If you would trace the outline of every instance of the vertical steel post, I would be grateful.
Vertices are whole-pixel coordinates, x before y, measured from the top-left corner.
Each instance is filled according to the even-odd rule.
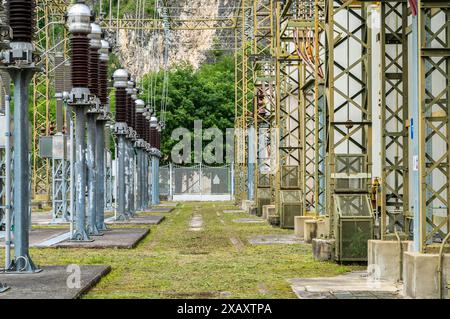
[[[248,131],[248,163],[247,167],[248,171],[247,181],[248,195],[248,200],[253,200],[254,198],[254,179],[255,157],[255,145],[254,141],[255,137],[255,131],[253,126],[251,126]]]
[[[97,209],[98,201],[97,178],[97,166],[96,162],[97,154],[96,145],[97,141],[96,134],[97,133],[96,126],[96,122],[97,114],[93,113],[88,113],[87,116],[87,152],[86,161],[87,165],[88,185],[88,208],[89,216],[88,229],[89,235],[97,236],[101,234],[97,227]]]
[[[156,156],[152,156],[152,160],[151,158],[152,164],[152,205],[158,205],[159,203],[159,191],[158,193],[159,175],[158,173],[159,169],[159,158]]]
[[[35,72],[33,68],[14,69],[9,70],[14,83],[14,166],[14,192],[13,196],[14,204],[14,246],[15,260],[11,264],[10,271],[29,272],[35,272],[40,271],[34,264],[29,255],[29,234],[30,220],[29,216],[30,200],[29,184],[30,178],[29,144],[28,95],[28,86]]]
[[[171,200],[173,197],[173,187],[172,189],[173,181],[173,167],[172,163],[169,163],[169,196]]]
[[[124,170],[125,188],[125,194],[126,192],[125,201],[125,213],[127,217],[127,219],[131,216],[130,201],[131,188],[130,181],[130,175],[131,165],[130,160],[131,162],[130,155],[130,143],[128,139],[125,141],[124,158],[124,167],[123,165]],[[120,171],[120,166],[119,169]]]
[[[85,199],[86,191],[86,158],[85,154],[86,148],[86,115],[85,106],[74,105],[76,118],[75,137],[76,146],[75,157],[76,158],[75,165],[75,179],[74,179],[76,190],[75,192],[76,196],[75,208],[76,212],[76,220],[74,232],[72,236],[72,240],[83,241],[89,241],[90,239],[85,229],[86,223],[86,197]]]
[[[411,131],[411,149],[413,160],[413,168],[410,179],[410,185],[412,196],[412,209],[414,218],[413,227],[413,249],[415,252],[419,252],[421,248],[420,227],[420,221],[421,219],[419,202],[420,194],[419,163],[419,94],[420,90],[419,75],[419,47],[418,24],[418,16],[412,16],[412,27],[411,60],[411,73],[410,82],[412,86],[411,89],[411,121],[410,119]]]
[[[5,153],[5,220],[5,269],[9,269],[11,262],[11,217],[11,176],[11,144],[10,146],[11,138],[11,131],[10,123],[11,119],[10,112],[10,96],[5,94],[5,112],[6,126]]]
[[[96,216],[96,225],[98,230],[101,231],[108,230],[104,221],[105,199],[105,123],[107,123],[103,120],[97,120],[96,125],[96,148],[95,161],[97,165],[97,178],[96,182],[97,196],[97,202],[96,207],[97,211]]]
[[[127,207],[126,202],[127,202],[126,185],[125,187],[126,179],[126,168],[125,163],[126,159],[127,147],[125,137],[125,135],[118,135],[117,160],[118,160],[117,167],[117,187],[118,191],[117,196],[117,211],[118,213],[117,220],[124,220],[128,219],[127,210],[126,212]]]

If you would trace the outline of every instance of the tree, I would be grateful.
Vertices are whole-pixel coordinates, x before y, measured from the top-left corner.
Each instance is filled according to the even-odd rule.
[[[232,128],[234,124],[234,59],[230,56],[222,56],[214,63],[202,65],[198,70],[194,70],[192,66],[185,64],[176,65],[169,71],[168,94],[166,105],[166,127],[162,134],[162,151],[165,162],[169,161],[171,150],[178,142],[171,139],[172,130],[182,127],[193,132],[195,120],[202,120],[204,129],[213,127],[221,130],[225,134],[226,128]],[[164,72],[144,76],[143,85],[144,91],[141,98],[147,99],[147,91],[150,87],[150,83],[154,83],[153,87],[154,95],[150,100],[155,107],[159,117],[161,108]]]

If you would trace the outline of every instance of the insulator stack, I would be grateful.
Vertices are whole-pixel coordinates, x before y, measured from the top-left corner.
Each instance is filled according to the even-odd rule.
[[[89,40],[88,36],[91,32],[91,24],[92,14],[89,7],[82,3],[78,3],[71,6],[68,11],[67,18],[67,23],[71,37],[71,76],[73,89],[80,89],[87,90],[89,86]]]
[[[138,116],[139,136],[141,139],[145,139],[145,119],[143,114],[141,113],[137,113]]]
[[[144,138],[147,143],[150,144],[150,124],[149,122],[150,114],[151,113],[147,112],[145,117],[144,120]]]
[[[31,43],[33,40],[35,21],[35,0],[8,0],[7,5],[8,18],[9,24],[13,32],[13,37],[12,41],[17,42],[24,42]]]
[[[158,129],[156,133],[156,144],[155,146],[159,151],[161,147],[161,133],[159,129]]]
[[[136,129],[136,105],[135,100],[132,96],[131,101],[131,127],[134,129]]]
[[[99,51],[102,47],[101,38],[102,32],[100,26],[92,22],[91,27],[91,32],[89,35],[90,42],[89,53],[89,88],[91,94],[97,97],[99,96],[99,67],[100,53]]]
[[[89,88],[89,40],[86,34],[73,34],[71,38],[72,52],[72,63],[71,74],[72,84],[74,88]]]
[[[126,99],[126,122],[129,127],[132,127],[132,118],[131,107],[132,101],[130,93],[127,90]]]
[[[108,88],[107,90],[108,82],[108,77],[107,75],[108,71],[108,67],[107,62],[103,61],[100,61],[99,64],[99,92],[98,96],[102,105],[106,105],[108,101]]]
[[[56,64],[54,80],[55,90],[56,94],[61,94],[64,90],[64,82],[65,84],[64,76],[64,67],[65,69],[64,61],[64,57],[63,53],[59,52],[55,54],[55,66]]]
[[[95,96],[99,97],[99,56],[98,49],[97,49],[90,47],[89,52],[89,85],[90,93]]]
[[[72,90],[71,71],[71,65],[70,61],[69,61],[64,64],[64,90],[65,92],[69,92]]]
[[[127,108],[127,98],[128,96],[125,88],[117,88],[116,91],[116,108],[115,121],[118,123],[127,123],[127,116],[126,118],[127,112],[126,113]]]
[[[135,110],[136,108],[135,117],[135,122],[136,120],[135,127],[135,131],[136,129],[138,139],[143,139],[144,137],[143,133],[144,127],[144,121],[145,103],[143,100],[139,99],[135,101]]]
[[[152,147],[156,148],[157,140],[156,142],[157,135],[156,137],[157,133],[156,135],[157,131],[157,129],[152,127],[151,129],[150,127],[150,143]]]
[[[100,102],[102,106],[106,106],[108,103],[108,69],[109,53],[110,49],[109,44],[106,40],[101,40],[100,60],[99,63],[99,90],[98,95]]]

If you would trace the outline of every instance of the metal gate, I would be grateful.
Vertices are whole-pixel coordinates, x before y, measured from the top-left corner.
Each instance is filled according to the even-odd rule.
[[[199,164],[191,166],[180,166],[173,164],[162,166],[160,170],[160,194],[176,201],[221,201],[232,200],[234,192],[233,179],[233,165],[227,165],[215,167]]]

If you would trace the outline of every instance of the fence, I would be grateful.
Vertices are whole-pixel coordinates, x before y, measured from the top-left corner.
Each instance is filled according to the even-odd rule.
[[[180,166],[173,164],[160,167],[160,195],[176,201],[219,201],[232,200],[234,195],[233,174],[233,165],[227,165],[216,167],[208,166],[201,164],[190,166]]]

